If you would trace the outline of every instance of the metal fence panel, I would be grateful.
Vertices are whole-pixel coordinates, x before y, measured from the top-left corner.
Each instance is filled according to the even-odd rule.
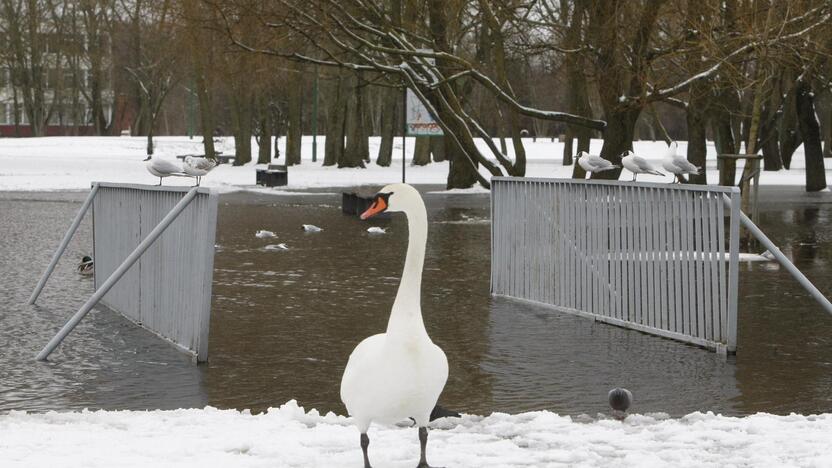
[[[199,361],[207,360],[217,207],[217,196],[208,189],[198,189],[198,195],[140,259],[104,297],[100,302],[184,350],[194,353]],[[187,192],[191,187],[151,186],[101,183],[98,194],[93,204],[93,242],[95,265],[95,285],[97,289]]]
[[[632,183],[615,181],[497,177],[492,179],[492,247],[491,290],[493,294],[546,304],[560,310],[717,350],[736,351],[736,321],[739,203],[738,189],[733,187]],[[732,209],[726,214],[723,205],[724,193],[733,201]],[[727,237],[725,215],[731,218]]]

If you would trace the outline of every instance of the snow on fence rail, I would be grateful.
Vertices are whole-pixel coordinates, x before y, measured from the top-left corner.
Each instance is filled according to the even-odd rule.
[[[139,259],[102,299],[101,303],[179,347],[196,355],[198,362],[207,360],[217,206],[217,196],[208,189],[198,188],[193,199]],[[154,186],[100,183],[98,193],[93,202],[93,222],[95,273],[95,285],[96,291],[183,198],[192,187]]]
[[[657,184],[597,180],[541,179],[501,177],[492,179],[492,257],[491,294],[541,303],[562,311],[591,317],[596,320],[694,344],[721,352],[736,352],[740,193],[736,187]],[[731,199],[727,209],[723,197]],[[728,228],[725,223],[726,215],[731,219]]]

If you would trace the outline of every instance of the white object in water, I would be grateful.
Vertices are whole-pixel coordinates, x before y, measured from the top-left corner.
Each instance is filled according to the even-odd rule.
[[[597,155],[592,155],[582,151],[578,153],[577,157],[578,159],[578,164],[586,171],[592,173],[601,172],[618,168],[619,166],[613,164],[609,161]]]
[[[265,230],[258,230],[255,235],[258,238],[272,238],[276,237],[275,233],[271,231]]]
[[[187,177],[180,165],[174,161],[159,157],[148,156],[145,160],[147,170],[153,175],[160,178],[159,186],[162,186],[162,178],[172,176],[180,176]]]
[[[392,423],[412,417],[418,425],[422,451],[419,466],[427,466],[425,455],[429,417],[447,380],[448,364],[445,354],[429,337],[424,326],[420,305],[420,294],[428,227],[426,209],[417,189],[405,184],[390,184],[377,194],[371,207],[360,216],[365,219],[384,211],[405,212],[408,222],[408,248],[401,280],[385,333],[376,334],[363,340],[352,352],[344,372],[340,389],[341,398],[361,433],[361,444],[365,459],[365,466],[370,466],[366,451],[369,444],[367,432],[371,422]]]
[[[698,175],[701,168],[693,165],[683,156],[677,154],[677,143],[674,141],[669,145],[662,163],[663,168],[674,175],[674,181],[678,181],[680,175],[689,174]]]
[[[640,156],[635,155],[632,151],[628,150],[624,154],[622,158],[622,165],[629,171],[633,173],[633,181],[636,181],[637,174],[644,174],[644,173],[663,176],[664,174],[655,169],[647,160]]]
[[[375,226],[367,229],[367,232],[371,234],[386,234],[386,228],[376,227]]]
[[[217,165],[216,160],[203,157],[186,156],[184,160],[183,169],[186,174],[190,176],[196,177],[197,180],[196,185],[200,185],[201,177],[207,174]]]
[[[284,243],[279,243],[281,244],[271,244],[264,247],[265,250],[288,250],[288,246]]]
[[[314,225],[308,224],[304,224],[303,223],[302,228],[305,232],[319,232],[323,230],[323,229]]]

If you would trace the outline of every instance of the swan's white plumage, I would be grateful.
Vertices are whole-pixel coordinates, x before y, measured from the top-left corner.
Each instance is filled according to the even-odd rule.
[[[428,424],[430,415],[447,380],[448,364],[444,352],[432,342],[425,329],[420,306],[421,280],[427,235],[427,217],[423,201],[415,189],[405,184],[393,184],[382,188],[381,193],[390,193],[387,211],[405,213],[408,219],[409,241],[402,279],[392,309],[386,332],[368,337],[358,344],[350,356],[341,383],[341,398],[360,431],[364,434],[372,421],[390,423],[412,417],[421,428]]]

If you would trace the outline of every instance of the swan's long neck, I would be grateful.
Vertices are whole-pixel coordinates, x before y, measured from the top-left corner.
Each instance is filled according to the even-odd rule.
[[[388,324],[387,333],[395,335],[415,337],[421,334],[427,335],[425,330],[421,312],[420,301],[422,272],[424,264],[428,225],[426,211],[423,203],[420,198],[415,200],[404,211],[408,221],[408,247],[401,280]]]

